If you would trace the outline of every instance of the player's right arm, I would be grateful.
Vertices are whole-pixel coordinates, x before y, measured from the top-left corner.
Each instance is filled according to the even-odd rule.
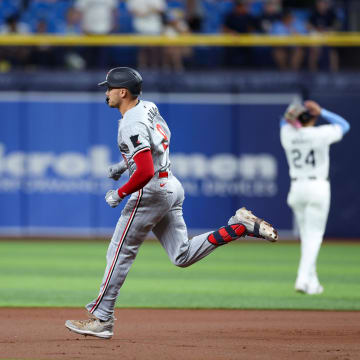
[[[283,116],[280,120],[280,128],[282,128],[285,124],[286,126],[287,122]]]
[[[117,181],[118,180],[119,180],[121,176],[128,168],[127,163],[126,165],[125,161],[121,161],[121,162],[111,165],[108,169],[108,177],[113,179]]]
[[[287,108],[281,120],[280,121],[280,127],[282,127],[287,124],[289,124],[296,128],[300,128],[301,126],[300,121],[299,123],[298,117],[304,110],[305,109],[306,110],[303,105],[297,102],[292,102]]]

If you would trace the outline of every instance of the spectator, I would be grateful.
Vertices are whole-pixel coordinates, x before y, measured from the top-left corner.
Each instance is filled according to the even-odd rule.
[[[75,4],[75,8],[81,13],[82,21],[82,29],[84,33],[89,34],[99,34],[103,35],[111,33],[115,29],[117,10],[117,0],[76,0]]]
[[[23,67],[29,64],[29,61],[31,57],[31,50],[29,47],[17,46],[10,46],[6,47],[0,47],[0,71],[8,71],[12,67]],[[30,29],[28,25],[24,23],[19,21],[19,14],[12,14],[6,19],[4,24],[0,27],[0,34],[26,34],[30,32]]]
[[[258,17],[257,24],[257,31],[262,34],[267,34],[271,33],[272,29],[274,23],[281,20],[281,14],[282,6],[280,0],[267,0],[263,5],[262,11]],[[252,64],[257,67],[267,67],[273,63],[273,48],[270,46],[264,46],[260,47],[252,47],[253,59]]]
[[[225,21],[223,27],[223,32],[233,34],[244,33],[248,33],[256,31],[256,22],[254,17],[250,14],[248,4],[249,4],[247,0],[236,0],[233,10],[225,17]]]
[[[163,62],[163,70],[173,70],[179,72],[184,70],[184,57],[191,55],[191,47],[186,47],[171,46],[167,47],[164,47]],[[189,32],[189,28],[185,20],[184,12],[180,9],[174,9],[168,12],[165,22],[164,33],[167,36],[172,37],[177,36],[181,34],[185,34]]]
[[[73,7],[69,7],[66,13],[64,21],[58,24],[58,26],[56,30],[57,33],[71,35],[77,35],[82,33],[81,17],[81,13],[77,9]]]
[[[273,56],[276,64],[280,70],[286,70],[290,69],[296,71],[301,67],[304,57],[304,48],[297,46],[286,47],[288,48],[280,47],[275,47],[273,50]],[[273,28],[272,26],[271,34],[276,35],[287,35],[304,34],[307,32],[304,23],[294,17],[294,16],[289,10],[285,10],[282,15],[281,20],[274,23]]]
[[[137,34],[144,35],[159,35],[164,31],[163,22],[163,17],[167,8],[165,0],[128,0],[128,8],[133,16],[133,25]],[[161,65],[161,52],[157,47],[151,46],[153,47],[140,47],[138,55],[138,67],[143,69],[148,68],[159,68]]]
[[[282,11],[281,2],[278,0],[267,0],[264,5],[263,10],[263,12],[259,18],[258,24],[259,30],[262,33],[271,33],[272,29],[274,23],[277,22],[281,20],[281,9]]]
[[[189,28],[191,32],[201,32],[205,9],[201,0],[186,0],[186,18]]]
[[[16,34],[14,33],[21,34],[26,34],[30,32],[30,28],[29,27],[26,23],[20,22],[19,15],[20,14],[13,14],[6,18],[5,22],[6,23],[1,26],[0,31],[1,34],[11,34],[9,33]]]
[[[75,4],[75,8],[80,12],[81,16],[82,31],[86,34],[91,35],[105,35],[114,31],[117,21],[117,10],[118,0],[76,0]],[[106,67],[109,62],[109,49],[102,47],[87,47],[84,52],[88,67],[93,68]]]
[[[338,20],[335,12],[329,0],[317,0],[313,11],[311,15],[309,20],[309,24],[310,32],[315,33],[322,33],[326,32],[339,30],[340,26],[340,22]],[[319,47],[311,47],[309,53],[309,69],[312,71],[317,71],[318,69],[319,61],[323,48]],[[334,72],[338,71],[339,67],[339,58],[337,50],[333,48],[329,48],[329,64],[330,70]]]
[[[62,58],[59,54],[61,51],[57,48],[50,45],[38,45],[34,50],[32,56],[34,65],[41,68],[45,68],[49,67],[52,68],[57,67],[61,65],[59,60]],[[49,33],[48,27],[48,23],[46,19],[39,19],[36,24],[35,29],[35,34],[45,34]]]
[[[223,32],[229,34],[241,34],[248,33],[256,31],[257,25],[255,18],[250,14],[249,9],[249,4],[247,0],[236,0],[233,8],[231,12],[226,15],[223,26]],[[227,47],[225,50],[225,62],[227,66],[250,65],[251,61],[251,52],[249,48],[239,48]]]
[[[65,17],[65,21],[59,24],[56,32],[65,35],[78,35],[82,33],[81,22],[81,14],[77,9],[73,7],[68,7]],[[86,66],[86,62],[83,56],[81,54],[85,51],[79,47],[69,47],[64,50],[64,63],[67,68],[75,70],[83,70]]]

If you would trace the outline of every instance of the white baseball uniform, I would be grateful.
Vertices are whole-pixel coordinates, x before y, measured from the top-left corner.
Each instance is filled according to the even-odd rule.
[[[202,234],[193,238],[189,241],[185,222],[183,218],[182,207],[184,199],[184,190],[177,178],[170,172],[169,146],[171,133],[166,123],[159,113],[158,109],[154,103],[140,100],[136,106],[127,111],[119,122],[118,137],[118,145],[128,167],[131,176],[137,168],[133,157],[143,151],[151,150],[155,175],[142,189],[130,196],[120,216],[110,243],[107,254],[107,265],[98,297],[86,306],[87,310],[101,320],[107,321],[113,314],[116,298],[141,245],[149,231],[153,231],[166,251],[171,261],[177,266],[184,267],[191,265],[204,257],[221,245],[245,235],[246,230],[243,225],[239,227],[234,225],[225,226],[217,231]]]
[[[289,124],[282,122],[280,131],[281,143],[285,151],[289,167],[289,172],[291,180],[291,185],[287,200],[288,204],[293,210],[300,233],[301,245],[301,255],[295,288],[305,289],[309,293],[316,293],[320,286],[316,270],[316,263],[326,226],[330,203],[329,162],[329,149],[331,144],[341,140],[344,134],[349,128],[349,124],[342,118],[322,108],[321,116],[333,124],[296,128]]]

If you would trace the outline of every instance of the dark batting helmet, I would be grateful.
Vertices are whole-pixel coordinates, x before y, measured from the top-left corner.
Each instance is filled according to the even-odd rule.
[[[128,67],[117,67],[112,69],[107,73],[106,80],[98,84],[100,86],[107,86],[113,88],[125,88],[129,90],[132,95],[138,96],[141,92],[142,78],[138,71]]]

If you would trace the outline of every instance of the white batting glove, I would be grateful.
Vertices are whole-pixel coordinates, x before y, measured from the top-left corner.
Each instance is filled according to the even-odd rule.
[[[118,206],[122,200],[118,194],[117,190],[110,190],[106,193],[105,198],[106,201],[110,207],[114,208]]]
[[[108,177],[113,179],[117,181],[118,180],[119,180],[123,172],[124,174],[125,170],[126,172],[127,166],[123,160],[122,162],[109,166],[108,171]]]

